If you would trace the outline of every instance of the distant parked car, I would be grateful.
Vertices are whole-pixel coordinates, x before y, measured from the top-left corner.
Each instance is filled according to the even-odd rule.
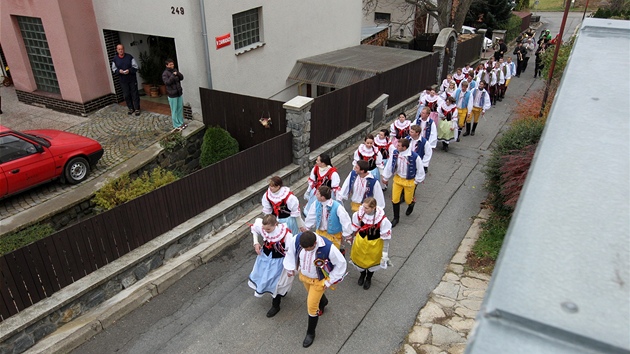
[[[95,166],[104,153],[102,146],[95,140],[75,134],[57,130],[32,130],[21,132],[15,131],[0,125],[0,198],[15,194],[43,183],[59,178],[63,181],[72,184],[79,183],[87,178],[91,167]]]
[[[462,26],[461,34],[476,34],[476,30],[474,27],[466,26]],[[486,50],[491,48],[493,44],[492,40],[484,36],[484,49]]]

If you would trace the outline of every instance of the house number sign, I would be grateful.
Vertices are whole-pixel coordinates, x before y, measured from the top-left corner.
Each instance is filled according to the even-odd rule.
[[[184,15],[184,8],[182,7],[175,7],[171,6],[171,13],[175,15]]]

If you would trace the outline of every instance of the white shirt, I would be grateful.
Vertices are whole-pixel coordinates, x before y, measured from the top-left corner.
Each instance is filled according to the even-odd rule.
[[[422,165],[425,167],[429,167],[430,160],[432,156],[432,152],[433,150],[428,141],[426,142],[424,146],[424,155],[422,158]],[[420,137],[417,141],[412,138],[409,139],[410,143],[409,150],[414,151],[416,151],[416,146],[420,141]]]
[[[406,157],[411,156],[412,149],[407,148],[406,150],[399,152],[398,159],[396,166],[396,174],[402,178],[406,180],[407,171],[408,167],[407,166],[408,158]],[[419,154],[415,162],[416,166],[416,174],[414,178],[415,183],[418,184],[422,182],[425,178],[425,174],[422,161]],[[387,164],[383,172],[383,180],[388,181],[393,175],[392,170],[392,164],[394,159],[393,155],[388,159]]]
[[[420,117],[416,123],[416,124],[420,125],[422,129],[421,135],[425,137],[428,141],[428,142],[431,146],[431,148],[435,148],[437,145],[437,129],[435,121],[434,120],[431,124],[431,128],[430,136],[426,136],[427,123],[429,122],[429,118],[428,117],[426,121],[421,118]]]
[[[318,278],[316,267],[314,263],[317,249],[324,246],[325,242],[321,236],[316,235],[316,243],[317,247],[312,251],[307,251],[301,247],[298,255],[300,271],[304,276],[311,278]],[[326,286],[329,286],[343,279],[346,273],[347,264],[345,258],[335,246],[330,246],[329,260],[335,266],[329,274],[329,278],[325,282]],[[283,265],[286,270],[291,271],[297,270],[295,240],[287,244],[286,255],[283,261]]]
[[[475,89],[473,90],[471,94],[472,94],[471,100],[473,101],[473,106],[476,107],[480,107],[481,97],[483,95],[485,95],[484,101],[484,105],[485,106],[481,107],[483,112],[484,112],[491,107],[491,103],[490,98],[488,93],[484,88],[483,90]]]
[[[361,228],[361,222],[365,225],[377,225],[380,221],[380,239],[387,240],[391,239],[391,223],[386,217],[383,209],[377,206],[375,210],[371,215],[365,213],[363,206],[361,206],[358,211],[353,214],[352,221],[352,228],[355,233]]]
[[[309,211],[304,222],[306,227],[310,229],[314,227],[320,230],[327,231],[328,229],[328,220],[329,216],[327,207],[331,207],[333,204],[333,199],[330,199],[323,203],[318,201],[315,203],[319,203],[323,204],[322,211],[322,217],[319,225],[315,225],[316,221],[316,212],[317,206],[315,205],[309,209]],[[342,236],[348,236],[352,234],[351,223],[350,217],[348,213],[344,207],[342,203],[337,209],[336,213],[342,226]]]
[[[357,174],[357,176],[350,191],[350,186],[351,172],[345,180],[340,191],[337,195],[337,199],[340,201],[347,199],[350,193],[352,194],[351,201],[355,203],[361,204],[367,188],[368,183],[367,179],[374,179],[373,174],[367,173],[366,177],[362,177]],[[376,200],[378,206],[384,208],[385,206],[385,201],[381,186],[379,181],[375,181],[373,189],[373,196]]]
[[[263,208],[262,212],[267,215],[273,213],[273,207],[267,198],[268,197],[274,203],[278,203],[286,198],[290,191],[289,187],[283,186],[276,193],[272,193],[270,189],[263,195],[262,200],[262,204]],[[291,209],[291,217],[301,218],[300,217],[299,199],[294,195],[292,195],[287,198],[287,206],[290,211]]]

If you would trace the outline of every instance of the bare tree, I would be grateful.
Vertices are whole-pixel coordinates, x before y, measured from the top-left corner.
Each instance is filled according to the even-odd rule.
[[[406,7],[412,7],[411,11],[417,10],[416,13],[417,15],[425,13],[436,20],[439,30],[449,27],[453,27],[456,31],[460,31],[466,17],[468,11],[473,0],[436,0],[436,4],[430,0],[404,0]],[[363,8],[364,14],[372,13],[377,8],[379,0],[363,0]]]

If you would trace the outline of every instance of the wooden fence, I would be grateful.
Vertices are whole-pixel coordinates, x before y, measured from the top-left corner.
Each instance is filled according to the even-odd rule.
[[[283,107],[283,102],[204,88],[200,88],[200,93],[203,121],[206,126],[218,126],[228,131],[239,143],[240,151],[249,148],[286,132],[286,113]],[[272,124],[270,128],[266,128],[258,121],[262,118],[271,118]]]
[[[286,166],[292,164],[292,133],[284,133],[270,140],[255,146],[111,210],[97,215],[27,246],[0,257],[0,322],[54,293],[175,227]]]
[[[435,72],[438,61],[437,55],[431,54],[405,65],[388,71],[346,87],[331,92],[325,95],[316,98],[311,108],[311,136],[310,145],[311,151],[318,148],[361,123],[366,121],[366,107],[384,93],[389,95],[388,106],[393,106],[419,93],[422,88],[435,83]]]
[[[471,64],[478,59],[480,54],[484,39],[484,35],[478,34],[474,37],[469,39],[458,43],[456,52],[455,61],[454,65],[455,69],[464,67],[467,64]]]

